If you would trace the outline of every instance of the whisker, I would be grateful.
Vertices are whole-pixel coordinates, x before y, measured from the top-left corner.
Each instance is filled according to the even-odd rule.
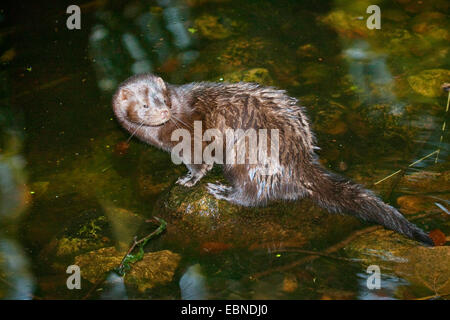
[[[181,129],[181,128],[175,120],[171,117],[169,120],[179,129]]]
[[[126,143],[129,143],[132,138],[135,134],[143,125],[145,120],[143,120],[139,126],[135,129],[131,135],[126,141]]]
[[[172,118],[173,118],[179,122],[192,129],[193,128],[192,125],[188,124],[182,120],[176,117],[172,114]]]

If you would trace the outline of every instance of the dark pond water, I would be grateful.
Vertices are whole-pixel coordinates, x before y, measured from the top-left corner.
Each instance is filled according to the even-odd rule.
[[[411,0],[376,1],[381,10],[381,29],[369,30],[366,25],[368,1],[271,1],[197,0],[119,1],[81,1],[81,30],[66,29],[66,9],[71,3],[64,1],[0,7],[1,84],[0,129],[0,299],[94,299],[111,298],[168,299],[191,298],[220,299],[409,299],[427,297],[448,297],[450,256],[445,236],[450,234],[449,215],[450,174],[447,94],[439,87],[450,80],[448,0],[415,1]],[[307,200],[255,209],[244,209],[211,200],[200,185],[189,191],[173,184],[186,169],[171,163],[170,155],[132,139],[127,149],[123,144],[129,136],[115,121],[111,106],[112,93],[121,81],[139,72],[155,72],[169,82],[178,84],[196,81],[253,81],[285,89],[305,105],[317,137],[321,162],[331,170],[366,185],[428,232],[432,231],[444,246],[431,249],[382,229],[347,238],[369,226],[351,217],[331,216]],[[132,282],[111,276],[105,282],[95,279],[117,264],[135,235],[141,237],[158,227],[154,222],[144,222],[155,215],[169,222],[166,231],[146,245],[149,273],[135,274]],[[81,289],[69,290],[66,285],[68,265],[81,264]],[[381,289],[371,290],[367,288],[367,266],[375,264],[381,268]],[[116,260],[101,251],[86,255],[89,251],[117,247]],[[222,176],[219,168],[212,171],[210,179]],[[151,261],[161,261],[162,267],[152,266]],[[321,256],[311,255],[311,251],[322,252]]]

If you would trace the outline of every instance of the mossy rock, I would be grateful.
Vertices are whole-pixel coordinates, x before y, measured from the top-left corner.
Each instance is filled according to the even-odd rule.
[[[54,253],[57,257],[72,256],[79,253],[101,248],[111,243],[111,234],[108,229],[108,225],[107,218],[100,212],[96,210],[87,210],[76,216],[50,244],[44,251],[50,250],[49,254]]]
[[[328,66],[324,64],[318,63],[308,63],[300,68],[300,76],[304,79],[302,82],[303,85],[307,85],[323,83],[325,81],[330,78],[330,74],[331,74],[335,71]]]
[[[226,74],[222,77],[224,81],[235,83],[236,82],[252,82],[257,83],[262,85],[266,85],[270,86],[275,84],[268,70],[264,68],[254,68],[252,69],[232,72]]]
[[[137,287],[140,292],[144,292],[148,289],[167,284],[172,281],[180,260],[181,256],[168,250],[145,253],[142,259],[131,266],[131,270],[125,275],[124,279],[126,284]],[[111,271],[115,268],[119,266],[125,253],[117,251],[114,247],[107,247],[75,257],[74,264],[80,267],[82,277],[92,283],[95,283],[103,278],[107,272]]]
[[[216,170],[205,177],[196,185],[190,188],[183,187],[175,184],[164,198],[163,202],[166,209],[172,213],[170,214],[185,220],[191,220],[190,222],[195,226],[194,230],[198,230],[204,227],[209,228],[212,221],[216,221],[226,215],[235,214],[239,209],[238,207],[227,202],[218,200],[207,192],[206,185],[209,182],[214,182],[221,179],[220,174],[218,174]]]
[[[199,30],[200,34],[204,37],[211,40],[215,40],[224,39],[228,37],[232,34],[232,27],[237,25],[236,23],[228,19],[221,19],[220,17],[206,14],[196,19],[194,23],[195,27]]]
[[[219,54],[218,59],[222,64],[228,68],[236,67],[241,66],[247,66],[259,61],[266,61],[268,57],[267,57],[265,48],[268,46],[268,42],[264,39],[260,38],[240,38],[236,39],[233,39],[224,44],[223,50]]]
[[[448,20],[446,15],[440,12],[424,12],[418,15],[413,19],[412,24],[412,30],[417,33],[421,34],[430,39],[436,41],[449,41],[449,32],[447,31],[449,26]]]
[[[431,294],[445,295],[450,294],[450,279],[448,275],[450,274],[450,246],[432,247],[425,247],[416,242],[391,231],[382,229],[363,235],[352,242],[345,248],[346,255],[351,258],[361,259],[361,262],[365,265],[378,265],[383,273],[392,274],[405,279],[415,285],[423,286],[429,289]]]
[[[320,21],[328,25],[334,29],[337,33],[344,37],[354,38],[357,37],[365,37],[372,31],[367,28],[365,19],[362,20],[354,19],[354,16],[347,12],[343,10],[336,10],[332,11],[325,16],[320,18]]]
[[[386,9],[388,10],[383,10],[383,18],[392,21],[399,22],[403,22],[409,19],[409,16],[404,12],[400,10]]]
[[[62,256],[71,255],[76,254],[83,251],[87,251],[102,247],[107,244],[109,239],[103,238],[97,241],[90,239],[74,238],[68,237],[64,237],[59,239],[56,245],[56,255],[61,257]]]
[[[297,48],[296,53],[297,56],[303,59],[306,58],[315,58],[319,55],[319,51],[316,46],[310,43],[309,43],[301,45]]]
[[[429,70],[425,70],[416,75],[409,76],[408,81],[412,89],[416,92],[422,95],[429,97],[438,97],[444,93],[441,89],[441,85],[446,82],[450,82],[450,70],[444,69],[431,69]]]
[[[210,182],[214,183],[217,181],[227,184],[219,171],[214,169],[196,185],[190,188],[175,185],[165,196],[161,197],[155,207],[153,215],[163,218],[167,221],[167,231],[164,236],[164,240],[174,246],[210,249],[205,251],[214,251],[217,247],[229,249],[240,247],[250,248],[250,250],[269,250],[273,247],[280,246],[302,247],[307,246],[326,246],[343,237],[362,224],[356,219],[348,216],[332,215],[321,209],[307,199],[294,202],[274,202],[266,207],[250,208],[235,205],[227,201],[217,199],[208,193],[206,184]]]
[[[330,134],[337,135],[345,133],[347,130],[343,115],[346,108],[340,104],[329,101],[327,104],[326,108],[322,109],[313,110],[312,117],[315,131],[317,132]]]
[[[439,211],[440,209],[434,205],[435,199],[427,197],[421,196],[409,195],[405,195],[397,198],[397,202],[400,207],[400,211],[405,214],[415,214],[420,212],[424,212]]]
[[[75,216],[47,246],[41,251],[41,257],[46,258],[54,255],[59,258],[72,257],[81,253],[90,251],[112,245],[116,245],[120,247],[127,247],[139,228],[144,222],[143,218],[125,209],[117,208],[109,204],[104,203],[102,208],[86,210]]]
[[[431,192],[450,193],[450,171],[445,171],[441,172],[437,171],[430,171],[420,171],[403,176],[398,187],[402,189],[413,190],[419,190],[423,193],[433,193]]]
[[[393,112],[396,107],[390,104],[373,104],[364,110],[364,114],[367,120],[371,122],[375,127],[380,128],[393,129],[401,127],[402,123],[405,118],[405,113],[400,111],[401,112]]]
[[[379,46],[383,46],[385,48],[389,48],[389,52],[393,55],[398,55],[402,54],[405,55],[409,55],[410,47],[415,45],[420,41],[416,36],[406,29],[399,28],[395,28],[389,30],[381,35],[378,42]],[[385,45],[387,41],[388,45]]]

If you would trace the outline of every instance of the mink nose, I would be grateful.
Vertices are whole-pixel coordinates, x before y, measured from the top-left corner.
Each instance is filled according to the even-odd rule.
[[[162,110],[161,113],[162,116],[166,118],[169,117],[169,111],[167,110]]]

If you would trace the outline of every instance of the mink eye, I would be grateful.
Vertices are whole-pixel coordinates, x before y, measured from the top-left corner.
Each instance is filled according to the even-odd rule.
[[[144,108],[148,108],[148,105],[143,105]]]

